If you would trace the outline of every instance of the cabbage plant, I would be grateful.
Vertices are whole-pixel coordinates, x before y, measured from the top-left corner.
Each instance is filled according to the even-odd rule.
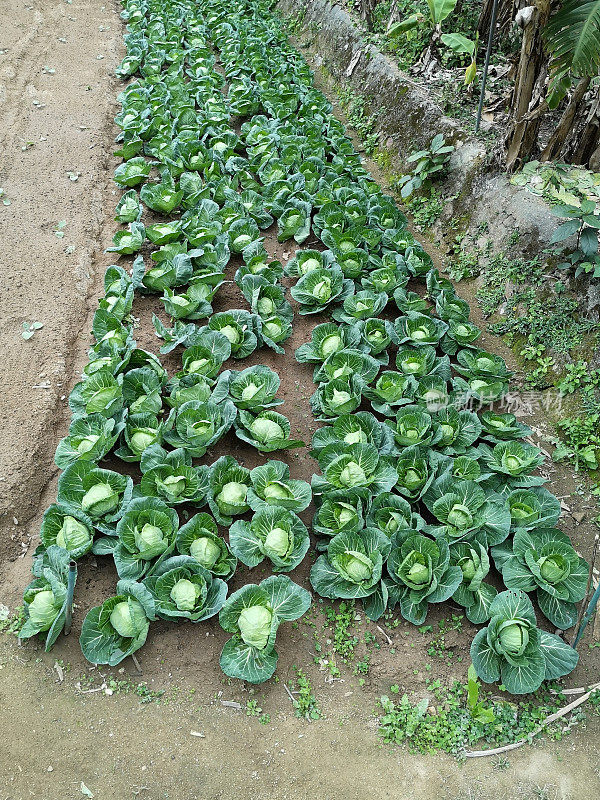
[[[180,405],[175,414],[173,428],[164,435],[164,440],[174,447],[184,449],[191,457],[198,458],[202,457],[210,447],[224,436],[234,423],[237,413],[234,404],[229,400],[217,403],[210,399],[206,402],[199,402],[192,400]]]
[[[281,508],[299,513],[307,508],[310,503],[312,496],[310,484],[304,481],[290,478],[290,469],[288,465],[280,461],[272,460],[249,471],[252,485],[248,488],[247,501],[253,511],[257,511],[266,506]]]
[[[257,315],[242,309],[230,309],[230,310],[213,314],[208,323],[208,331],[214,331],[225,337],[229,342],[231,356],[237,359],[245,358],[255,350],[259,343],[258,337],[260,329],[260,319]],[[207,329],[201,328],[196,335],[197,340],[203,344]]]
[[[84,376],[84,380],[75,385],[69,397],[69,406],[75,419],[95,413],[108,417],[114,416],[122,409],[124,402],[122,387],[123,377],[119,376],[115,377],[107,367],[99,370],[90,376]]]
[[[313,270],[324,269],[328,268],[335,260],[333,253],[327,250],[323,251],[308,249],[296,250],[294,256],[285,264],[284,272],[286,276],[299,278]]]
[[[397,412],[395,422],[388,420],[388,424],[392,431],[396,445],[401,448],[417,445],[424,447],[430,447],[436,444],[442,437],[442,433],[439,427],[434,424],[432,416],[419,406],[409,405],[403,407]]]
[[[247,468],[243,467],[231,456],[223,456],[212,465],[209,472],[209,493],[208,500],[211,511],[218,523],[227,526],[231,524],[233,516],[239,516],[249,510],[248,496],[248,490],[251,484],[250,472]]]
[[[483,466],[496,475],[496,483],[504,487],[526,487],[536,485],[546,481],[543,478],[529,474],[544,462],[544,457],[539,449],[534,446],[518,441],[499,442],[492,449],[484,444],[479,445],[478,449]]]
[[[225,644],[221,653],[220,664],[224,673],[230,677],[239,678],[254,684],[262,683],[274,675],[279,655],[274,648],[277,630],[281,622],[299,619],[311,605],[311,594],[283,575],[270,577],[258,584],[247,584],[228,597],[219,615],[219,621],[223,629],[234,635]]]
[[[478,676],[487,683],[501,682],[511,694],[524,694],[536,691],[544,680],[555,680],[572,671],[578,663],[578,653],[557,636],[537,628],[535,614],[532,603],[524,592],[516,590],[507,590],[498,594],[489,607],[490,621],[488,626],[478,631],[472,643],[470,652],[473,664]]]
[[[383,371],[372,386],[368,386],[363,389],[363,395],[370,400],[374,411],[385,416],[393,416],[399,407],[412,403],[416,386],[414,378],[395,371]]]
[[[222,609],[227,593],[227,585],[224,580],[214,577],[212,573],[200,565],[198,561],[191,556],[179,555],[170,557],[161,563],[153,574],[145,579],[143,583],[153,597],[156,615],[160,618],[168,620],[182,618],[186,618],[194,622],[200,622],[216,615]]]
[[[137,252],[141,249],[145,239],[145,227],[143,223],[139,222],[133,222],[128,225],[128,230],[121,230],[116,233],[113,238],[113,245],[105,250],[105,252],[117,253],[121,255],[130,255]]]
[[[131,158],[118,166],[115,170],[114,179],[118,186],[132,187],[144,182],[150,174],[153,163],[140,156]]]
[[[122,195],[115,209],[115,220],[120,223],[124,224],[141,220],[142,208],[139,202],[138,195],[134,189],[131,189]]]
[[[565,631],[577,622],[577,604],[585,597],[589,571],[589,564],[576,553],[568,536],[555,528],[539,528],[531,531],[517,529],[511,541],[493,548],[492,552],[496,566],[502,573],[504,583],[507,588],[529,592],[535,591],[539,608],[555,627]]]
[[[465,453],[477,440],[482,432],[481,423],[477,414],[468,410],[458,410],[451,406],[439,409],[434,415],[434,421],[441,435],[436,445],[444,453],[450,455],[457,455]]]
[[[41,543],[45,549],[53,545],[60,547],[67,551],[72,559],[79,559],[91,550],[93,543],[93,524],[91,519],[81,508],[67,503],[55,503],[48,507],[43,517],[40,532]]]
[[[319,452],[329,445],[339,443],[343,445],[358,444],[370,444],[375,446],[381,455],[388,455],[394,452],[393,434],[389,426],[379,422],[370,412],[359,412],[343,415],[334,420],[332,424],[318,429],[313,436],[311,454],[318,456]]]
[[[531,429],[518,421],[515,415],[506,413],[498,413],[488,409],[481,412],[479,416],[482,427],[482,437],[488,441],[494,443],[504,441],[524,438],[532,434]]]
[[[70,555],[64,548],[51,544],[44,553],[42,558],[35,570],[36,577],[25,589],[23,601],[25,621],[18,634],[20,639],[26,639],[41,634],[45,634],[45,651],[49,651],[62,631],[65,622],[67,605],[67,589]]]
[[[481,624],[489,619],[489,606],[497,594],[496,588],[489,584],[484,582],[484,578],[488,575],[490,564],[487,548],[478,543],[459,542],[452,545],[450,549],[450,564],[459,566],[462,572],[462,581],[452,596],[453,600],[465,608],[466,617],[474,624]]]
[[[507,500],[511,517],[511,532],[519,529],[532,530],[536,528],[550,528],[555,526],[558,521],[561,510],[560,501],[544,487],[533,487],[526,489],[516,489],[508,493]]]
[[[292,319],[293,313],[291,306],[285,299],[285,288],[278,284],[270,283],[265,277],[257,275],[247,275],[242,278],[240,287],[244,296],[249,303],[252,311],[264,320],[278,315],[286,319]]]
[[[414,502],[420,499],[430,486],[435,477],[435,472],[431,465],[426,450],[415,446],[403,449],[395,464],[398,477],[395,487],[396,491],[408,500]]]
[[[94,527],[104,533],[114,532],[115,524],[131,499],[133,490],[133,482],[131,478],[111,470],[102,469],[88,461],[77,461],[66,468],[59,478],[58,486],[57,503],[78,507],[93,523]]]
[[[177,408],[187,402],[192,401],[203,403],[211,399],[213,380],[199,374],[187,374],[189,375],[175,376],[170,379],[166,387],[169,392],[169,396],[165,398],[166,405]]]
[[[277,238],[279,242],[284,242],[292,238],[300,245],[309,237],[311,228],[311,205],[304,201],[290,198],[285,209],[278,219],[278,234]]]
[[[428,314],[430,310],[430,306],[427,300],[415,292],[409,291],[402,287],[398,287],[394,292],[393,297],[397,307],[402,314],[407,314],[411,313],[418,314]]]
[[[339,267],[334,264],[326,268],[319,268],[311,270],[302,276],[290,290],[293,298],[299,305],[299,313],[303,315],[321,313],[333,303],[338,303],[351,294],[353,290],[352,282],[344,278],[343,274]]]
[[[64,469],[73,463],[80,461],[97,462],[107,454],[113,447],[125,425],[123,419],[106,418],[100,414],[91,414],[84,418],[74,419],[70,425],[68,435],[59,442],[55,456],[55,463],[59,468]]]
[[[219,375],[215,389],[215,398],[218,402],[222,397],[229,397],[235,406],[239,409],[260,411],[277,406],[283,403],[283,399],[275,397],[280,385],[279,375],[268,367],[261,365],[256,365],[245,369],[241,371],[229,370],[223,372]]]
[[[477,376],[470,376],[465,379],[459,376],[454,381],[455,390],[462,393],[465,399],[472,398],[477,401],[487,404],[492,403],[500,399],[508,390],[508,381],[499,377]]]
[[[326,494],[332,490],[351,490],[360,492],[362,496],[375,495],[384,492],[389,492],[398,480],[398,474],[394,465],[394,459],[389,456],[381,456],[374,445],[358,443],[344,445],[335,443],[327,446],[320,451],[317,457],[323,476],[313,475],[312,484],[313,492],[317,494]]]
[[[192,277],[193,273],[193,265],[190,256],[185,253],[175,253],[171,258],[161,259],[159,263],[149,269],[144,275],[142,281],[143,286],[150,292],[163,292],[169,289],[186,285]],[[176,245],[167,245],[164,247],[173,247]]]
[[[186,449],[178,449],[168,452],[159,445],[153,445],[143,453],[140,464],[142,476],[138,491],[145,496],[152,496],[160,498],[169,505],[176,505],[188,502],[201,507],[207,502],[208,482],[208,467],[205,465],[194,467],[192,463],[192,457]]]
[[[399,344],[409,344],[415,347],[432,346],[436,347],[448,329],[448,325],[442,321],[427,315],[415,312],[410,312],[403,316],[398,318],[395,323],[395,326]]]
[[[371,319],[360,320],[357,327],[360,335],[360,339],[358,345],[359,349],[363,349],[378,360],[383,365],[387,365],[389,362],[388,348],[397,340],[395,329],[390,321],[377,318],[369,318]]]
[[[159,414],[162,409],[162,403],[161,392],[163,384],[162,378],[151,367],[139,367],[141,368],[130,369],[123,374],[122,391],[124,403],[130,414],[142,413]]]
[[[434,517],[437,524],[426,526],[426,531],[437,538],[442,537],[451,542],[476,540],[485,546],[499,544],[508,537],[510,530],[510,514],[506,498],[493,492],[487,493],[477,481],[457,480],[451,473],[445,472],[442,476],[433,482],[423,497],[424,504]]]
[[[262,343],[279,354],[283,354],[286,351],[279,345],[291,337],[292,333],[292,315],[281,315],[282,307],[274,314],[261,319],[259,326],[260,339]]]
[[[425,523],[421,516],[413,510],[410,504],[402,497],[389,493],[384,493],[376,496],[372,499],[366,521],[367,526],[375,527],[382,531],[390,538],[395,534],[402,531],[419,531],[424,527]]]
[[[117,584],[117,595],[106,600],[101,605],[90,609],[83,622],[80,638],[80,644],[85,658],[93,664],[104,664],[115,666],[142,647],[146,640],[150,621],[156,619],[155,603],[149,591],[141,584],[131,580],[120,580]]]
[[[337,352],[357,345],[359,341],[358,330],[349,327],[329,322],[320,324],[313,328],[311,335],[311,341],[300,346],[295,352],[296,360],[300,363],[321,363]]]
[[[98,541],[93,551],[99,554],[112,553],[119,578],[137,580],[151,572],[156,560],[171,553],[175,546],[175,539],[179,522],[177,513],[161,500],[154,497],[139,497],[133,499],[117,524],[115,537],[107,537]]]
[[[318,421],[329,422],[340,416],[352,413],[360,406],[365,385],[359,376],[353,375],[348,378],[335,378],[317,388],[316,392],[310,397],[310,403],[313,413]]]
[[[191,280],[185,292],[176,293],[172,288],[165,287],[163,296],[161,300],[166,312],[174,319],[198,320],[209,317],[213,312],[211,302],[220,284],[209,283],[205,276],[201,276]]]
[[[452,319],[448,321],[448,328],[441,341],[441,347],[444,353],[451,355],[455,355],[460,348],[476,347],[476,342],[482,334],[481,329],[471,322],[467,320],[460,320]]]
[[[337,308],[333,313],[333,319],[350,325],[355,324],[359,321],[377,317],[383,310],[387,304],[388,300],[388,296],[384,291],[378,292],[367,290],[363,290],[346,297],[341,308]]]
[[[253,446],[261,452],[272,452],[276,450],[291,449],[305,446],[303,441],[290,438],[291,427],[288,418],[273,410],[267,410],[255,415],[248,411],[239,410],[237,418],[234,424],[237,437]]]
[[[263,507],[255,512],[250,522],[236,520],[229,529],[229,541],[232,553],[248,567],[253,568],[263,561],[265,557],[271,561],[274,572],[289,572],[300,564],[307,552],[310,544],[308,531],[298,516],[287,509],[274,507]]]
[[[441,373],[441,365],[447,364],[444,360],[438,358],[435,347],[428,345],[420,347],[409,345],[403,345],[398,348],[396,355],[396,368],[405,375],[411,375],[417,378],[436,373]],[[449,369],[449,359],[448,361],[448,372],[442,376],[450,378]]]
[[[323,495],[316,495],[317,509],[312,521],[312,527],[315,534],[322,536],[332,537],[343,532],[356,532],[362,530],[365,526],[363,510],[363,502],[358,491],[336,490]]]
[[[163,440],[165,433],[171,429],[173,422],[172,411],[170,416],[165,420],[160,420],[156,415],[148,413],[131,414],[127,417],[124,429],[121,436],[121,446],[114,452],[118,457],[127,462],[139,462],[145,450],[153,445],[160,445]]]
[[[232,351],[230,340],[223,331],[208,330],[202,332],[201,336],[197,333],[200,343],[188,347],[182,354],[183,369],[179,376],[189,374],[200,375],[206,378],[213,378],[217,375],[223,364],[230,356]],[[231,333],[232,339],[235,333]],[[232,327],[232,331],[237,330]]]
[[[179,528],[176,538],[176,548],[181,555],[190,556],[204,569],[226,581],[234,574],[237,564],[237,559],[231,553],[224,539],[219,536],[216,522],[209,514],[202,512],[191,517],[189,521]]]
[[[451,565],[450,560],[450,550],[447,542],[443,539],[433,540],[422,534],[411,531],[401,531],[393,535],[387,563],[387,570],[389,577],[386,581],[389,597],[389,607],[393,608],[399,603],[403,618],[416,625],[421,625],[426,619],[429,603],[438,603],[448,600],[461,584],[463,576],[460,567]]]
[[[364,352],[354,349],[344,349],[337,351],[331,355],[321,364],[315,367],[313,379],[316,384],[326,383],[334,379],[347,379],[354,375],[358,377],[367,384],[372,383],[380,369],[380,364],[376,359]]]
[[[364,611],[369,619],[376,620],[383,614],[387,605],[388,591],[382,580],[382,569],[391,547],[390,539],[383,533],[375,528],[366,528],[355,532],[342,532],[334,536],[328,543],[326,553],[320,556],[311,569],[310,577],[311,585],[320,596],[331,598],[362,598]]]

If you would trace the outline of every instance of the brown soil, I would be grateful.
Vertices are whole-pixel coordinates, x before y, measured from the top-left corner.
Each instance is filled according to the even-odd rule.
[[[580,798],[591,796],[598,779],[597,724],[557,745],[518,751],[502,773],[493,772],[491,761],[471,762],[461,771],[450,758],[409,756],[405,751],[379,747],[374,711],[377,698],[395,684],[418,697],[426,694],[425,683],[437,676],[443,684],[466,676],[468,646],[475,630],[467,623],[446,637],[452,657],[441,660],[426,653],[432,636],[417,634],[406,622],[387,629],[393,645],[358,611],[352,633],[359,637],[355,660],[346,665],[337,657],[341,678],[333,680],[326,661],[332,654],[331,630],[323,630],[328,603],[317,602],[306,621],[315,625],[323,650],[317,654],[311,625],[283,625],[278,635],[278,678],[250,692],[242,682],[228,680],[219,670],[218,657],[226,636],[214,619],[202,625],[154,623],[140,657],[141,676],[130,659],[118,670],[91,669],[79,650],[78,635],[86,611],[113,592],[117,574],[106,559],[87,558],[80,564],[73,634],[60,640],[48,656],[32,641],[20,648],[5,636],[0,644],[0,718],[8,742],[0,766],[0,799],[33,797],[48,800],[82,797],[81,781],[99,798],[236,798],[250,791],[255,797],[449,797],[534,797],[535,787],[547,787],[547,797]],[[0,451],[0,602],[14,610],[29,579],[30,560],[43,510],[55,498],[57,473],[52,460],[56,444],[68,428],[67,396],[87,358],[91,318],[110,257],[103,253],[115,232],[112,142],[119,84],[112,76],[121,54],[123,28],[115,5],[94,0],[7,2],[0,45],[0,103],[3,114],[3,161],[0,181],[11,204],[0,211],[4,260],[0,277],[3,299],[0,346],[4,391],[4,441]],[[296,316],[284,357],[262,349],[232,368],[264,363],[281,373],[282,411],[290,418],[294,434],[309,442],[315,427],[307,400],[313,390],[311,365],[297,365],[292,353],[321,319]],[[295,665],[309,676],[325,718],[311,724],[295,718],[283,685],[296,681]],[[132,693],[81,692],[112,678],[167,691],[160,704],[142,704]],[[230,451],[249,468],[266,460],[229,433],[206,457],[207,463]],[[133,313],[141,319],[135,335],[140,345],[156,351],[159,344],[149,320],[157,300],[138,299]],[[292,476],[309,479],[316,465],[304,449],[276,455],[290,465]],[[590,509],[579,527],[566,511],[563,526],[586,553],[591,540]],[[568,471],[551,466],[554,491],[563,497],[577,497],[577,481]],[[570,679],[571,686],[590,682],[599,672],[594,649]],[[215,310],[247,306],[233,282],[219,292]],[[373,634],[377,646],[369,645],[371,665],[362,685],[354,668],[367,651],[364,633]],[[255,699],[272,721],[263,727],[243,710],[248,699]],[[238,572],[231,588],[266,577],[269,571],[262,567]],[[265,243],[272,256],[285,261],[294,248],[279,245],[270,232]],[[45,324],[28,342],[20,338],[21,322],[37,320]],[[455,608],[434,608],[426,621],[434,627]],[[309,558],[291,577],[308,586]],[[500,343],[486,337],[486,344],[511,359]],[[52,231],[61,220],[67,221],[62,239]],[[164,363],[174,372],[179,357],[172,354]],[[240,702],[242,710],[222,706],[221,700]],[[66,172],[82,173],[76,182]],[[231,280],[237,263],[227,269]]]

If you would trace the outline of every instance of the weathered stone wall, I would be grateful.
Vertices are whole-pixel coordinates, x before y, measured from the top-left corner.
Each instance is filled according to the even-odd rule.
[[[434,231],[435,238],[441,241],[451,218],[460,218],[462,231],[470,231],[475,241],[481,223],[487,222],[494,249],[503,249],[514,231],[519,228],[519,249],[526,255],[532,257],[545,247],[559,221],[549,213],[546,205],[534,195],[510,184],[506,175],[489,173],[489,160],[485,142],[469,137],[458,121],[445,116],[424,88],[398,69],[391,60],[365,41],[345,10],[328,0],[279,0],[278,9],[282,17],[301,20],[300,31],[304,54],[313,69],[334,85],[348,87],[366,98],[369,113],[378,112],[377,123],[380,140],[390,154],[392,171],[404,172],[407,156],[415,150],[425,148],[438,132],[456,146],[443,189],[455,199],[448,204]]]

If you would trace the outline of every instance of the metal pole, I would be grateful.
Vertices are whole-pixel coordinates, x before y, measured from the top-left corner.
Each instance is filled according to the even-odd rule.
[[[599,600],[600,600],[600,582],[592,597],[585,613],[582,619],[574,641],[572,646],[575,648],[580,640],[585,630],[593,615]]]
[[[484,99],[487,76],[495,28],[498,4],[498,0],[494,0],[492,10],[485,61],[482,76],[482,81],[475,128],[476,134],[479,130]]]
[[[75,561],[70,561],[69,566],[67,590],[66,608],[64,630],[64,635],[68,635],[71,629],[72,621],[74,591],[77,574],[77,565]]]

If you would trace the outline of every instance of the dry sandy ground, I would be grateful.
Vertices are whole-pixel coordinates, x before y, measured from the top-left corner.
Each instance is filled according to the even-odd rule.
[[[75,686],[85,675],[99,685],[105,673],[88,669],[76,639],[86,610],[112,592],[116,576],[106,563],[89,559],[80,569],[74,631],[47,656],[32,642],[21,649],[5,637],[0,644],[0,723],[5,733],[0,762],[0,800],[67,800],[82,797],[81,781],[99,798],[232,800],[249,793],[258,798],[423,798],[584,799],[598,792],[600,763],[596,722],[557,745],[524,749],[511,756],[509,769],[497,771],[489,759],[460,767],[450,757],[414,757],[402,749],[381,748],[376,735],[375,701],[394,682],[407,691],[423,692],[430,675],[464,678],[467,663],[427,665],[426,640],[409,650],[406,625],[392,631],[393,650],[380,638],[365,685],[341,663],[343,681],[327,682],[315,661],[311,630],[284,625],[278,637],[281,682],[294,680],[295,663],[308,673],[326,718],[313,723],[295,719],[281,683],[271,682],[252,695],[272,718],[266,727],[242,711],[221,706],[221,698],[245,704],[249,697],[242,683],[225,680],[217,664],[225,636],[214,619],[204,626],[155,624],[140,658],[144,674],[137,674],[130,660],[113,676],[167,691],[168,703],[142,705],[136,695],[83,693]],[[115,232],[112,142],[118,83],[112,75],[121,54],[123,29],[114,5],[96,0],[4,2],[0,46],[0,94],[1,142],[0,185],[11,205],[0,206],[2,316],[0,334],[4,413],[0,455],[0,601],[14,609],[28,580],[30,558],[43,509],[54,499],[57,473],[52,460],[56,444],[69,425],[65,398],[86,358],[91,316],[110,257],[102,253]],[[307,400],[312,391],[311,368],[296,366],[290,356],[318,320],[297,320],[284,357],[260,351],[247,363],[267,363],[282,374],[282,395],[295,432],[308,440],[313,427]],[[146,299],[135,307],[142,321],[136,334],[141,346],[157,348],[148,317],[156,305]],[[211,454],[211,460],[232,447],[248,466],[259,463],[254,452],[230,435]],[[314,466],[305,451],[286,455],[294,477],[309,476]],[[464,654],[474,631],[467,625],[447,640],[456,655]],[[591,531],[567,515],[563,526],[584,549]],[[563,470],[553,474],[557,494],[572,496],[576,484]],[[572,678],[573,685],[587,683],[599,670],[588,657]],[[221,292],[216,310],[241,304],[235,285]],[[22,322],[40,321],[45,325],[27,342],[20,335]],[[294,580],[307,582],[308,563],[294,573]],[[283,258],[284,249],[269,239],[272,255]],[[62,683],[52,666],[57,658],[65,669]],[[428,621],[437,624],[444,611],[436,609]],[[313,620],[320,630],[323,616],[317,607]],[[362,621],[356,631],[378,633]],[[251,579],[261,580],[268,571],[256,569]],[[74,182],[67,173],[81,174]]]

